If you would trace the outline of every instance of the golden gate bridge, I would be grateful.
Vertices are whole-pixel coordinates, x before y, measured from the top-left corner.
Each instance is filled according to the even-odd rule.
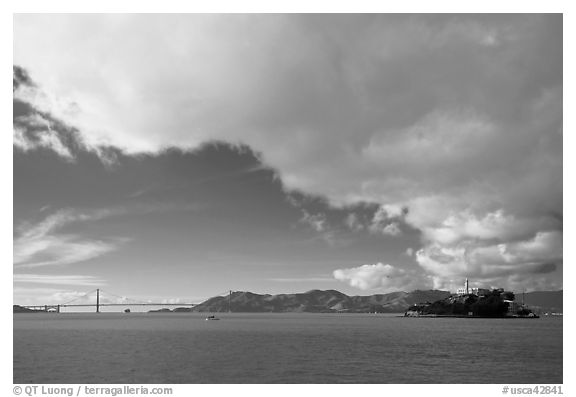
[[[198,303],[174,302],[158,302],[138,300],[121,296],[98,289],[94,289],[82,295],[60,304],[40,305],[22,305],[21,307],[37,311],[53,312],[60,313],[62,308],[85,308],[94,307],[97,314],[102,307],[121,306],[163,306],[194,307]],[[90,302],[91,295],[95,298],[95,302]]]

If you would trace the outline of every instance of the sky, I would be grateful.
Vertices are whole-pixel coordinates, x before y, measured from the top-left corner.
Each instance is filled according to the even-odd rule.
[[[558,14],[191,14],[185,15],[17,14],[14,19],[13,138],[13,247],[14,303],[62,303],[96,288],[136,299],[172,302],[197,302],[230,290],[263,293],[290,293],[332,288],[353,295],[432,289],[456,290],[468,278],[472,287],[501,287],[515,292],[563,289],[562,16]]]

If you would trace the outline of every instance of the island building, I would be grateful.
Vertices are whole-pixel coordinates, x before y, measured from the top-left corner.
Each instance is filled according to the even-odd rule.
[[[490,293],[490,290],[488,289],[472,287],[469,286],[469,282],[467,278],[466,277],[464,287],[458,288],[457,291],[457,295],[470,295],[470,294],[478,296],[482,296],[486,295]]]

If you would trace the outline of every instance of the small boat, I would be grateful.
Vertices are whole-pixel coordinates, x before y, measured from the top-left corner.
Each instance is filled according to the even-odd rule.
[[[232,290],[229,291],[228,300],[228,311],[230,314],[231,310],[231,306]],[[215,320],[221,320],[218,318],[214,316],[216,315],[211,315],[205,318],[206,321]]]

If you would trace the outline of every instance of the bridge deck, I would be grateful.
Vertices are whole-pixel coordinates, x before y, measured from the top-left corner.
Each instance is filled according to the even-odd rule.
[[[22,305],[21,307],[32,309],[42,308],[49,307],[47,308],[66,307],[93,307],[100,306],[98,307],[109,306],[195,306],[199,304],[195,303],[101,303],[99,304],[72,304],[50,305]]]

